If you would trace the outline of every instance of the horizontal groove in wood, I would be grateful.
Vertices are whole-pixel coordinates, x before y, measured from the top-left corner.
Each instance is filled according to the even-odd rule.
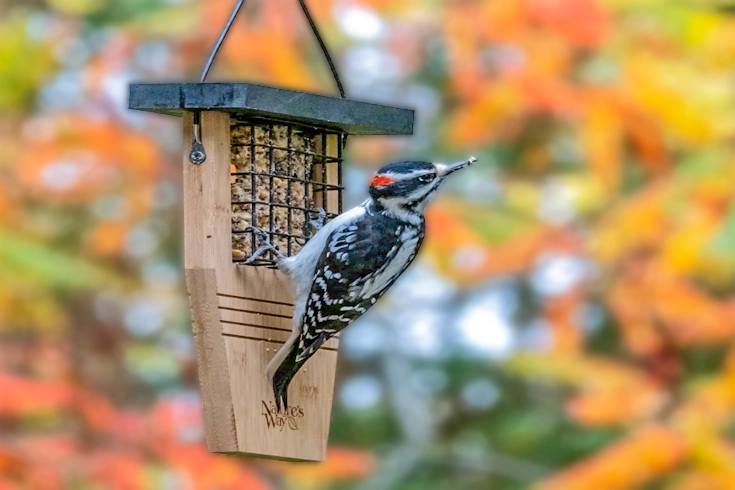
[[[293,308],[287,307],[282,305],[278,305],[266,303],[261,305],[250,303],[246,300],[242,298],[224,295],[220,295],[219,307],[221,310],[247,314],[259,314],[271,317],[285,319],[287,318],[289,322],[288,329],[291,330],[291,322],[293,314]],[[266,307],[267,311],[262,311],[257,306]],[[334,338],[339,338],[339,332]],[[231,316],[226,315],[224,316],[231,319]],[[241,321],[239,318],[237,321]]]
[[[222,336],[226,337],[242,339],[256,341],[261,342],[272,343],[280,345],[284,343],[278,341],[259,338],[236,334],[226,333],[222,333]],[[323,346],[318,350],[324,350],[332,352],[338,352],[337,348],[326,347],[328,346]]]
[[[227,320],[221,320],[221,323],[231,325],[237,325],[247,327],[259,328],[261,329],[279,332],[286,332],[291,333],[291,328],[287,328],[270,326],[254,323],[249,323],[237,321]],[[334,340],[339,341],[341,333],[334,334],[331,339],[327,342],[330,342]]]
[[[284,343],[291,335],[291,330],[286,331],[282,329],[264,327],[256,324],[247,324],[238,322],[222,321],[222,332],[225,333],[239,335],[245,335],[256,338],[280,343]],[[335,338],[331,338],[323,345],[327,347],[336,349],[339,345],[339,340]]]
[[[256,298],[240,296],[233,295],[221,293],[217,293],[217,296],[235,299],[271,304],[290,307],[295,307],[295,303],[282,302],[270,300],[265,300]]]
[[[250,312],[269,315],[291,319],[294,313],[295,307],[271,303],[259,302],[222,296],[218,298],[218,306],[224,308],[246,312]]]
[[[253,314],[268,316],[279,318],[282,318],[290,320],[292,319],[292,315],[285,315],[274,313],[269,312],[257,311],[231,307],[227,306],[220,306],[218,307],[220,310],[224,310],[238,312]]]
[[[223,324],[243,326],[244,327],[250,327],[262,329],[271,331],[280,332],[285,332],[290,334],[291,330],[277,327],[273,327],[255,324],[251,324],[247,323],[231,321],[226,320],[222,320]]]
[[[279,329],[290,332],[292,331],[292,320],[287,318],[269,316],[255,313],[246,313],[232,310],[220,309],[219,314],[221,320],[224,321],[265,326]]]

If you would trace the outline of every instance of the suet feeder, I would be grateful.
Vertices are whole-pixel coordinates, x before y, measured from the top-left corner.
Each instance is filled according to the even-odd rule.
[[[294,305],[288,277],[275,266],[275,257],[265,254],[245,264],[256,253],[261,238],[252,227],[265,231],[273,245],[284,255],[296,254],[313,233],[311,222],[322,208],[330,219],[343,211],[342,150],[347,135],[405,135],[413,133],[413,111],[360,102],[245,83],[205,83],[206,73],[242,2],[239,3],[215,48],[200,83],[131,84],[130,109],[183,117],[184,141],[192,143],[183,156],[184,241],[186,280],[190,301],[205,422],[206,439],[209,451],[297,461],[322,461],[326,454],[339,340],[337,336],[322,347],[292,381],[288,411],[276,412],[272,389],[264,373],[267,363],[291,334]],[[320,43],[343,95],[338,76],[304,4],[300,2]]]

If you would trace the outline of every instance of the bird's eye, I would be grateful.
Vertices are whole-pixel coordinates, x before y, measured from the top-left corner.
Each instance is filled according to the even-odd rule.
[[[418,180],[422,183],[426,183],[430,182],[434,180],[434,175],[430,174],[426,174],[419,177],[418,176]]]

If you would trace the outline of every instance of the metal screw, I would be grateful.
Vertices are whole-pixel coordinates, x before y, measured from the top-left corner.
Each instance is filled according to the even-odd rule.
[[[206,154],[202,148],[200,149],[196,147],[197,145],[195,144],[189,156],[191,163],[198,165],[203,164],[206,159]]]
[[[190,162],[196,165],[200,165],[205,161],[207,156],[202,143],[201,136],[201,129],[200,114],[196,112],[194,116],[192,149],[189,156]]]

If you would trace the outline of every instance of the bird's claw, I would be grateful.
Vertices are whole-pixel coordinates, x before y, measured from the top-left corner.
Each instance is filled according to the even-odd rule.
[[[319,208],[315,211],[318,211],[318,218],[309,222],[314,227],[317,232],[326,224],[327,216],[326,212],[323,208]]]
[[[270,251],[280,260],[285,258],[278,250],[275,246],[270,243],[269,234],[263,230],[257,227],[251,226],[245,231],[253,231],[255,235],[259,236],[260,238],[265,244],[259,247],[253,254],[253,255],[243,262],[244,265],[248,265],[253,263],[263,254]]]

